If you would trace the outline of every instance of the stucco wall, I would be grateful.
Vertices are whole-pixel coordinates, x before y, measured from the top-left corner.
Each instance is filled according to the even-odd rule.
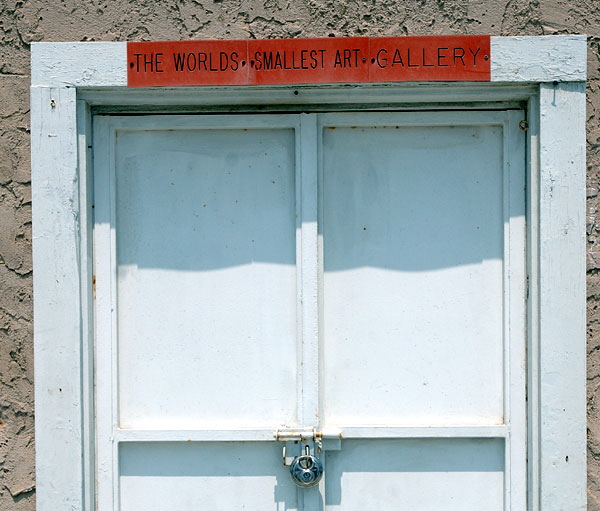
[[[210,38],[252,38],[379,35],[456,34],[536,35],[560,33],[585,33],[589,35],[588,130],[588,344],[589,511],[600,511],[600,216],[600,172],[600,11],[596,0],[409,0],[402,2],[391,0],[170,0],[158,2],[151,0],[0,0],[0,510],[32,511],[35,507],[32,306],[31,222],[28,95],[30,42],[34,41],[143,40]]]

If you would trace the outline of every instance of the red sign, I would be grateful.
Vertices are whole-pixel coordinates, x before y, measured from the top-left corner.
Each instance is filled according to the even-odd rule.
[[[128,68],[128,87],[225,85],[348,83],[420,81],[490,81],[490,36],[408,36],[377,38],[342,38],[214,41],[129,42],[127,46]]]

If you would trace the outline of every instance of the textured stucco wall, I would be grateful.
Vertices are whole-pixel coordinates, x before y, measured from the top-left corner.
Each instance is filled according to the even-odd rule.
[[[588,326],[589,510],[600,511],[600,216],[600,171],[600,10],[597,0],[407,0],[165,0],[0,0],[0,510],[32,511],[35,507],[32,318],[31,217],[28,100],[30,43],[34,41],[143,40],[210,38],[253,38],[375,35],[459,34],[536,35],[560,33],[585,33],[589,35],[588,130]]]

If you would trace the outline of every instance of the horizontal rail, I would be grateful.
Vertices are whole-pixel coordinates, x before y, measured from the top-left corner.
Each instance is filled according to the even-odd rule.
[[[322,438],[363,439],[408,438],[501,438],[508,437],[510,429],[508,425],[474,426],[469,425],[465,426],[373,426],[325,427],[322,431]]]
[[[114,433],[114,440],[120,442],[231,442],[254,441],[277,441],[277,429],[267,428],[263,429],[213,429],[183,430],[149,430],[127,429],[117,429]]]
[[[372,439],[417,438],[504,438],[509,436],[510,430],[508,425],[474,426],[372,426],[326,427],[321,431],[317,431],[315,437],[325,439]],[[259,428],[257,429],[218,429],[178,430],[158,430],[118,429],[114,431],[113,439],[117,442],[235,442],[258,441],[286,441],[292,439],[275,428]]]

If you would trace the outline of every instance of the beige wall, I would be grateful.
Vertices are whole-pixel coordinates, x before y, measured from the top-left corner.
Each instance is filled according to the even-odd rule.
[[[0,0],[0,510],[32,511],[35,507],[32,312],[31,216],[28,100],[30,43],[34,41],[143,40],[210,38],[253,38],[378,35],[457,34],[536,35],[560,33],[585,33],[589,35],[588,87],[588,419],[589,511],[600,511],[600,218],[595,220],[600,204],[599,192],[600,182],[600,10],[596,0],[404,0],[163,0]]]

